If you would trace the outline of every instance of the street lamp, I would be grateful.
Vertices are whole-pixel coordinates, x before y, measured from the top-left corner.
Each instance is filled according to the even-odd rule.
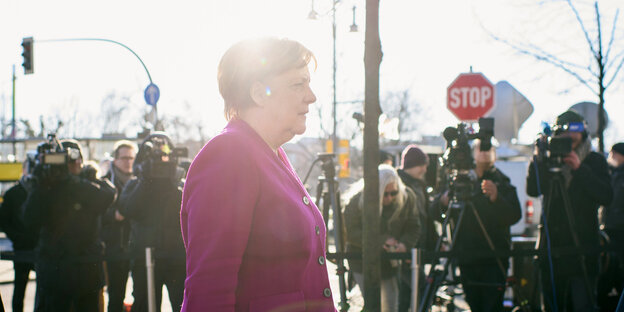
[[[333,122],[332,139],[332,152],[337,154],[338,145],[338,141],[336,131],[337,127],[336,110],[337,103],[336,88],[336,73],[337,69],[336,50],[336,6],[341,0],[332,0],[332,7],[331,11],[332,25],[333,55],[333,62],[332,77],[333,83],[332,90],[333,88],[332,109]],[[355,21],[356,7],[357,6],[353,6],[352,9],[353,14],[353,18],[352,25],[350,25],[350,32],[358,32],[358,27]],[[311,9],[308,15],[308,19],[316,20],[319,14],[315,11],[314,6],[314,0],[311,0]]]

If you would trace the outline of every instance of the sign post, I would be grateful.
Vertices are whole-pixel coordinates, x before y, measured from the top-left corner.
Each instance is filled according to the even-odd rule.
[[[460,121],[475,121],[484,116],[494,108],[494,103],[495,91],[494,86],[482,73],[463,73],[458,76],[449,86],[447,90],[447,107]]]
[[[158,122],[157,107],[157,101],[159,100],[160,92],[158,87],[154,83],[150,83],[146,88],[144,92],[144,96],[145,100],[148,105],[152,106],[153,110],[154,121],[153,122],[155,131]]]

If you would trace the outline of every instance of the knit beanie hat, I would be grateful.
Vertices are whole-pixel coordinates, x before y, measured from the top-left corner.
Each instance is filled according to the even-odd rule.
[[[583,123],[584,119],[581,115],[576,112],[572,110],[569,110],[559,115],[556,120],[556,125],[566,125],[572,123]]]
[[[403,169],[408,169],[414,167],[423,165],[428,164],[429,160],[427,154],[424,153],[418,146],[414,145],[409,145],[403,150],[402,157],[402,165],[401,163]]]
[[[613,145],[611,151],[619,153],[619,154],[624,156],[624,143],[617,143]]]

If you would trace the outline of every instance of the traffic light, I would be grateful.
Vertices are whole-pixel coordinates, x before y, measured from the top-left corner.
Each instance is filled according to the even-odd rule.
[[[27,74],[31,74],[34,72],[33,53],[33,40],[32,36],[27,38],[23,38],[22,44],[21,44],[23,47],[23,51],[22,55],[24,59],[24,61],[22,65],[24,68],[24,73]]]

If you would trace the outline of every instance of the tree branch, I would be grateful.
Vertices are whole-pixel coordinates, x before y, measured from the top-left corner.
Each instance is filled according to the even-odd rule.
[[[566,1],[572,10],[581,28],[592,53],[594,57],[597,57],[597,53],[589,37],[589,33],[588,33],[580,16],[578,12],[572,3],[571,0],[566,0]]]
[[[624,64],[624,56],[622,56],[621,61],[620,59],[619,63],[615,69],[614,73],[613,73],[611,78],[607,84],[605,85],[605,89],[606,89],[614,82],[616,77],[617,77],[618,73],[623,66]],[[624,53],[619,54],[622,55],[624,55]]]
[[[610,52],[615,38],[615,32],[618,18],[619,14],[619,7],[616,11],[612,27],[611,31],[611,35],[610,39],[606,53],[605,57],[605,61],[609,59]]]

